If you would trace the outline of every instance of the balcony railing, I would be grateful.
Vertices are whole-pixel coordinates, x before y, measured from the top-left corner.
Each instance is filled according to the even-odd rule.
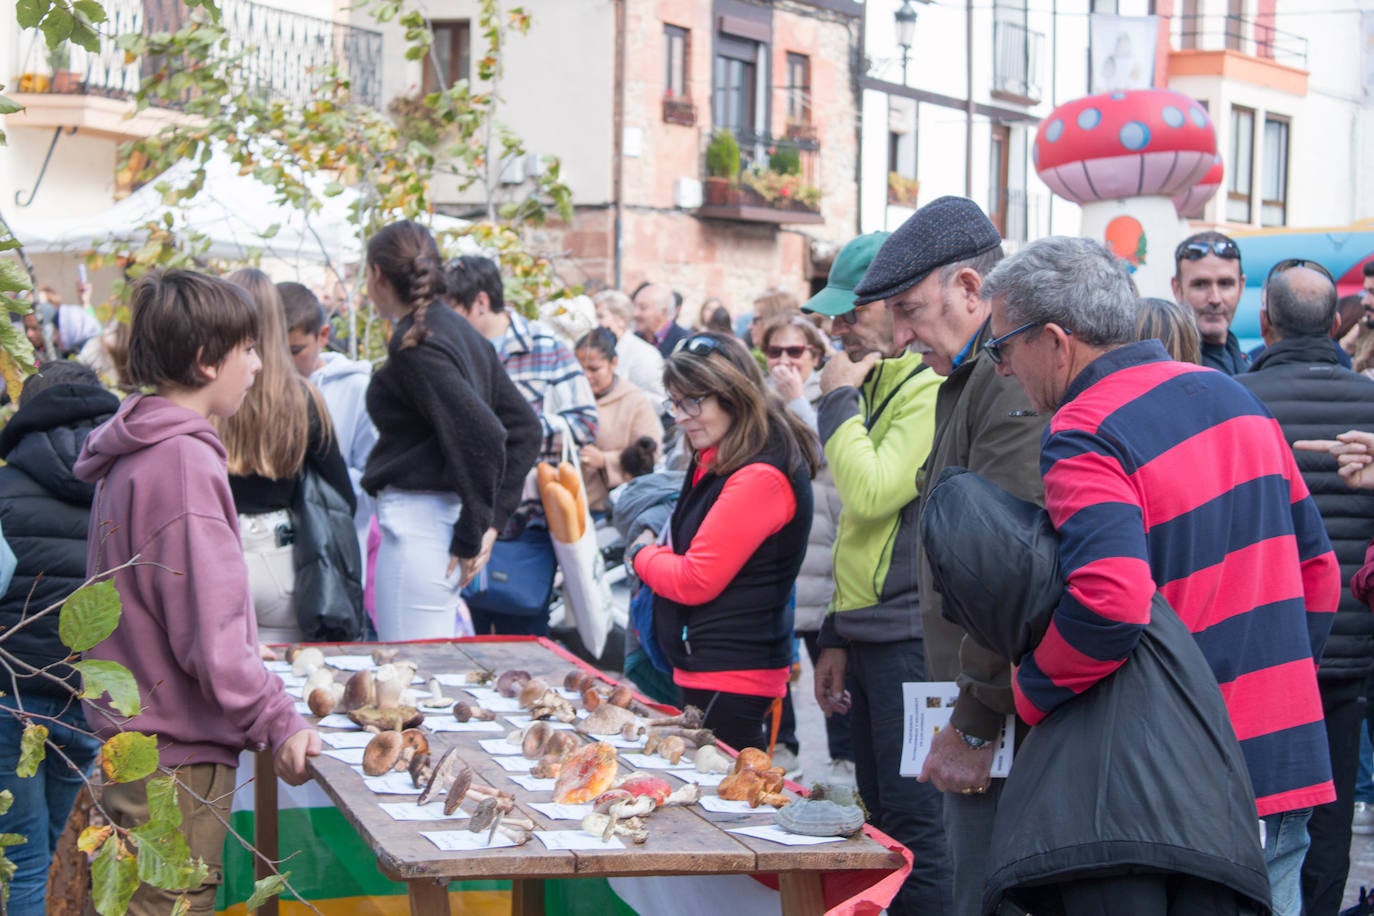
[[[1006,21],[996,21],[994,25],[994,57],[993,94],[1022,104],[1035,104],[1043,97],[1043,73],[1045,36],[1020,24]]]
[[[1199,15],[1178,15],[1179,28],[1178,39],[1180,48],[1186,50],[1235,51],[1306,71],[1308,67],[1308,40],[1303,36],[1278,30],[1271,25],[1239,16],[1226,14]]]
[[[229,55],[242,55],[241,74],[249,90],[267,94],[271,98],[300,103],[312,98],[324,67],[335,64],[349,79],[355,98],[369,106],[380,107],[382,78],[382,34],[241,0],[221,0],[222,22],[229,34]],[[21,92],[63,92],[119,99],[133,98],[143,80],[157,71],[160,61],[144,59],[129,64],[113,40],[115,35],[135,33],[150,34],[176,31],[188,22],[187,6],[177,0],[109,0],[104,5],[110,21],[102,27],[99,51],[92,53],[74,45],[69,46],[68,67],[52,66],[43,37],[34,33],[14,87]],[[152,104],[173,108],[177,103],[159,99]]]
[[[820,213],[820,191],[817,185],[819,141],[815,138],[777,138],[764,134],[741,133],[735,136],[740,149],[741,170],[737,176],[711,176],[703,165],[705,178],[703,204],[697,212],[699,217],[774,224],[819,223],[824,221]]]

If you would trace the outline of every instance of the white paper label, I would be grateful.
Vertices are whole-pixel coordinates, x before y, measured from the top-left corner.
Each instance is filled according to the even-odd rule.
[[[491,759],[507,772],[516,773],[528,773],[535,762],[521,756],[522,757],[492,757]]]
[[[493,848],[511,847],[515,845],[514,841],[499,831],[487,843],[488,829],[477,833],[463,831],[421,832],[422,835],[440,849],[446,851],[469,851]]]
[[[414,786],[408,773],[391,772],[379,777],[364,777],[364,783],[367,788],[377,794],[420,795],[421,789]]]
[[[620,755],[621,760],[639,769],[682,770],[694,770],[694,764],[685,758],[674,764],[670,763],[667,759],[654,755],[630,753]]]
[[[480,739],[479,744],[486,752],[495,756],[523,756],[521,747],[503,738]]]
[[[575,820],[579,821],[592,812],[594,806],[590,803],[582,804],[562,804],[550,802],[529,803],[528,807],[532,808],[547,817],[554,820]]]
[[[575,831],[535,831],[534,835],[550,850],[583,850],[606,849],[625,849],[624,845],[617,836],[605,841],[576,829]]]
[[[790,846],[815,845],[828,843],[843,842],[847,838],[841,837],[817,837],[789,833],[775,824],[730,829],[726,832],[748,836]]]
[[[899,775],[906,777],[919,776],[936,735],[944,728],[948,727],[958,693],[958,686],[953,682],[903,683],[904,705],[903,743]],[[1011,769],[1014,751],[1014,715],[1007,715],[993,757],[990,776],[995,777],[1006,777]]]
[[[555,787],[556,780],[553,778],[541,778],[528,775],[523,775],[511,774],[510,779],[527,790],[532,792],[545,791],[552,791]]]
[[[486,720],[471,720],[467,722],[459,722],[453,719],[437,718],[426,718],[424,725],[434,732],[501,732],[506,729],[499,722]]]
[[[729,800],[711,795],[701,797],[699,804],[706,810],[715,813],[742,814],[774,814],[775,810],[771,806],[763,805],[752,809],[746,800]]]
[[[335,713],[322,718],[318,721],[317,726],[321,728],[327,728],[357,730],[361,730],[361,727],[348,718],[346,715]]]
[[[370,656],[358,655],[340,655],[325,658],[325,665],[343,671],[357,671],[374,669],[376,665]]]
[[[445,815],[443,811],[444,803],[440,801],[433,801],[423,807],[412,803],[382,803],[378,806],[392,818],[401,821],[435,821],[467,819],[471,816],[460,808],[450,815]]]
[[[321,735],[323,743],[331,747],[340,749],[349,748],[365,748],[375,736],[371,733],[357,732],[326,732]]]
[[[365,747],[351,747],[326,750],[322,752],[323,756],[327,756],[341,761],[347,764],[356,766],[362,764],[365,751]]]

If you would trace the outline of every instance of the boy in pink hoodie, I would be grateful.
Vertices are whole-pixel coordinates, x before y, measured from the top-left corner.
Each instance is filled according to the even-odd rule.
[[[88,574],[105,572],[137,557],[140,563],[114,574],[124,610],[116,632],[85,655],[119,662],[131,671],[143,691],[141,714],[123,722],[105,704],[86,704],[88,721],[103,739],[125,727],[158,736],[161,767],[176,770],[184,829],[193,854],[211,866],[208,881],[188,892],[193,913],[212,913],[239,751],[274,747],[277,775],[293,785],[307,781],[306,758],[320,753],[320,737],[297,713],[280,680],[262,666],[234,504],[227,480],[226,453],[208,418],[234,414],[262,365],[254,350],[258,315],[248,295],[232,284],[187,270],[145,275],[133,290],[128,372],[135,385],[153,386],[157,394],[129,396],[112,418],[89,435],[75,469],[76,475],[96,486],[88,540]],[[102,803],[118,825],[132,827],[148,818],[145,782],[106,785]],[[167,914],[180,894],[141,885],[128,912]]]

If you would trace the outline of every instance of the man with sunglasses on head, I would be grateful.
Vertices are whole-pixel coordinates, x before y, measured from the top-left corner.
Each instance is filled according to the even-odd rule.
[[[937,394],[934,438],[927,458],[922,452],[906,455],[906,473],[920,469],[921,505],[943,468],[960,465],[977,472],[1024,499],[1040,502],[1042,490],[1036,457],[1045,419],[1035,416],[1021,388],[997,375],[982,347],[989,340],[988,307],[979,297],[983,276],[1002,258],[1002,238],[978,205],[965,198],[942,197],[919,209],[884,243],[855,291],[857,306],[883,309],[891,318],[894,348],[919,350],[934,373],[947,377]],[[954,880],[954,903],[949,912],[965,916],[980,914],[992,822],[1003,781],[990,778],[993,754],[1007,715],[1013,711],[1008,661],[966,639],[963,629],[942,618],[940,595],[934,590],[925,551],[914,549],[918,570],[921,625],[928,681],[957,681],[960,690],[949,728],[937,734],[919,779],[943,792],[943,815]]]
[[[1374,429],[1374,381],[1339,366],[1329,334],[1336,323],[1337,292],[1329,272],[1315,262],[1291,259],[1277,263],[1264,284],[1260,330],[1267,346],[1250,371],[1237,379],[1273,413],[1290,444],[1299,439],[1332,439],[1349,428]],[[1360,733],[1365,718],[1363,692],[1365,680],[1374,669],[1374,615],[1348,588],[1343,588],[1332,631],[1321,655],[1318,680],[1337,801],[1314,808],[1308,830],[1311,842],[1302,871],[1304,912],[1310,916],[1334,916],[1340,909],[1348,869]],[[1341,583],[1347,585],[1363,564],[1367,545],[1374,539],[1374,492],[1348,489],[1340,478],[1334,457],[1299,452],[1298,466],[1316,504],[1340,565]]]
[[[1200,334],[1203,365],[1233,376],[1243,373],[1249,368],[1250,358],[1240,347],[1238,338],[1230,331],[1245,283],[1239,248],[1231,238],[1215,231],[1204,231],[1188,237],[1175,250],[1176,271],[1171,283],[1176,301],[1192,308]]]
[[[1158,340],[1138,341],[1136,292],[1122,264],[1100,242],[1051,236],[1026,246],[987,276],[981,295],[990,302],[998,372],[1021,383],[1035,409],[1053,415],[1040,452],[1048,515],[1058,534],[1065,591],[1038,646],[1019,660],[1014,680],[1018,714],[1033,727],[1128,663],[1150,618],[1156,590],[1193,634],[1220,687],[1250,777],[1276,915],[1297,916],[1302,910],[1299,880],[1311,808],[1335,799],[1316,671],[1341,593],[1340,571],[1318,511],[1279,424],[1237,380],[1171,359]],[[1080,912],[1249,912],[1216,908],[1183,909],[1156,860],[1156,872],[1080,884],[1077,899],[1101,901]],[[1164,894],[1178,907],[1141,908]],[[1193,813],[1161,811],[1160,816],[1187,817]],[[1175,762],[1186,779],[1188,760]]]
[[[802,307],[804,311],[829,316],[845,351],[831,358],[821,373],[817,425],[841,508],[835,528],[833,555],[834,590],[819,633],[814,685],[817,701],[827,716],[849,712],[857,786],[876,826],[913,850],[916,864],[888,911],[895,914],[944,914],[951,911],[952,889],[938,791],[900,775],[903,698],[900,683],[924,680],[924,653],[916,566],[918,493],[914,469],[928,451],[934,430],[935,396],[942,380],[922,363],[921,356],[893,343],[891,318],[880,302],[855,307],[853,290],[889,233],[875,232],[851,240],[835,257],[826,287]]]

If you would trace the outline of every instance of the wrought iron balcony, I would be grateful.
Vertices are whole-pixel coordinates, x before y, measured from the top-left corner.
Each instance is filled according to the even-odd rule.
[[[1186,50],[1221,51],[1228,50],[1267,60],[1303,71],[1308,70],[1308,40],[1303,36],[1278,30],[1268,23],[1228,14],[1177,15],[1179,26],[1179,49]]]
[[[739,146],[741,170],[738,175],[717,175],[704,168],[704,203],[695,213],[702,218],[774,224],[824,223],[820,210],[821,193],[816,184],[819,144],[816,139],[776,138],[762,134],[739,133],[735,138]]]
[[[241,0],[221,0],[222,22],[229,32],[230,55],[242,55],[242,73],[249,89],[265,93],[271,98],[300,102],[310,100],[326,66],[335,65],[349,78],[355,98],[367,105],[381,107],[382,34]],[[131,99],[144,79],[157,71],[158,62],[146,59],[128,63],[112,37],[120,34],[174,32],[186,24],[190,15],[185,5],[177,0],[107,0],[104,5],[110,21],[102,28],[99,52],[92,53],[73,45],[67,47],[68,60],[50,56],[42,36],[33,33],[21,65],[21,72],[11,86],[19,92],[77,94],[117,99]],[[175,103],[159,99],[153,104],[175,108]]]
[[[1045,36],[1020,24],[1006,21],[996,21],[994,25],[994,67],[992,91],[994,96],[1022,104],[1036,104],[1043,98],[1043,77]]]

